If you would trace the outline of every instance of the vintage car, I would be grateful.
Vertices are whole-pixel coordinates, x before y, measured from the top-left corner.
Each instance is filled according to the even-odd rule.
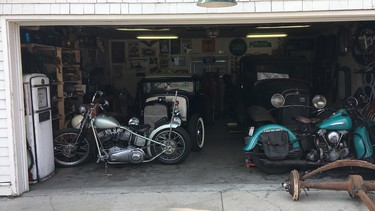
[[[312,88],[312,67],[309,62],[301,58],[286,58],[271,56],[244,56],[240,61],[244,101],[245,125],[258,127],[265,124],[274,123],[283,125],[294,131],[303,130],[302,125],[294,119],[299,116],[309,117],[313,109],[318,109],[322,108],[327,104],[326,100],[323,96],[315,94]]]
[[[165,75],[155,75],[153,76],[148,76],[142,79],[138,90],[140,102],[139,103],[143,111],[143,119],[145,124],[150,124],[152,128],[156,121],[164,117],[170,120],[172,113],[173,105],[173,101],[176,100],[176,107],[179,115],[182,121],[182,125],[188,132],[190,136],[192,144],[192,151],[199,151],[203,148],[205,140],[205,118],[206,120],[204,103],[205,101],[201,86],[200,79],[196,77],[188,75],[175,76]]]

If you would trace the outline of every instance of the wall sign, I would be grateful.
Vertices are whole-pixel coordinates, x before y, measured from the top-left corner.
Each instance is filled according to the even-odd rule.
[[[240,38],[236,38],[232,40],[229,45],[229,51],[230,51],[232,55],[236,56],[240,56],[246,53],[247,49],[247,42]]]
[[[249,45],[250,48],[261,48],[268,47],[272,47],[272,45],[270,41],[251,41]]]

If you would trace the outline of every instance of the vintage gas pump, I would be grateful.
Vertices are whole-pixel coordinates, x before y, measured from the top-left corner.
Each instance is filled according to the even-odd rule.
[[[51,109],[50,86],[49,78],[45,75],[37,73],[27,74],[23,75],[24,100],[25,108],[26,133],[29,155],[29,182],[34,183],[45,180],[54,175],[55,171],[53,148],[53,141],[52,120]]]

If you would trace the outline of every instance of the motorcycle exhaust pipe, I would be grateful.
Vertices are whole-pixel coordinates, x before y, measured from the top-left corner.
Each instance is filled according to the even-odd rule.
[[[262,161],[264,165],[271,166],[282,166],[289,165],[300,166],[304,166],[308,165],[319,166],[323,164],[319,161],[315,162],[303,160],[276,160],[260,159],[261,163]]]

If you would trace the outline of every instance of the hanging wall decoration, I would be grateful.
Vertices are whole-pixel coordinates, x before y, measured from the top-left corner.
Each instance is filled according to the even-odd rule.
[[[160,46],[159,45],[160,49],[159,48],[160,52],[161,53],[169,53],[169,40],[160,40],[159,44]]]
[[[144,72],[142,73],[146,72],[147,69],[149,65],[149,60],[147,59],[130,59],[130,70],[131,70],[137,73]]]
[[[136,40],[135,42],[129,42],[128,45],[128,53],[129,57],[140,57],[139,44]]]
[[[182,41],[183,53],[189,54],[192,53],[192,40],[182,40],[181,43]]]
[[[241,56],[247,52],[247,45],[246,41],[240,38],[236,38],[232,40],[229,45],[229,51],[230,51],[232,55],[237,56]]]
[[[156,55],[156,50],[155,48],[147,47],[146,48],[142,48],[142,57],[155,57]]]
[[[215,51],[215,39],[203,39],[202,42],[202,53],[214,53]]]

